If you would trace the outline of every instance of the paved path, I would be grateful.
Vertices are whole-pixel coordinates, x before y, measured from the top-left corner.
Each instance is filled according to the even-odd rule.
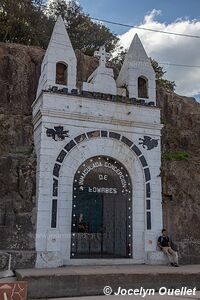
[[[195,299],[196,300],[200,300],[200,291],[198,292],[197,292],[195,296],[161,296],[158,294],[157,293],[153,296],[147,296],[144,298],[140,296],[100,296],[82,297],[64,298],[54,299],[50,299],[53,300],[119,300],[123,299],[130,300],[144,300],[142,299],[149,300],[187,300],[191,299],[191,300]],[[45,298],[44,300],[46,300]]]
[[[200,274],[200,265],[187,265],[181,266],[177,268],[169,266],[163,265],[116,265],[94,266],[96,265],[90,266],[69,266],[57,268],[30,269],[16,270],[16,273],[21,275],[23,277],[35,276],[33,277],[42,276],[46,276],[55,274],[59,276],[64,275],[88,275],[109,274],[154,274],[158,273],[163,274],[185,274],[183,273],[192,274]]]
[[[7,278],[0,278],[0,283],[6,283],[15,282],[17,280],[16,277],[9,277]]]
[[[157,265],[128,265],[96,266],[92,266],[69,266],[61,268],[39,269],[31,269],[17,270],[16,273],[18,279],[28,281],[29,289],[29,295],[35,298],[39,298],[39,297],[47,299],[58,297],[68,296],[67,300],[97,300],[113,299],[160,300],[181,300],[196,299],[200,300],[200,292],[195,293],[191,296],[187,293],[182,296],[165,296],[151,292],[149,297],[146,289],[154,289],[157,291],[162,287],[170,288],[172,287],[182,289],[184,286],[192,289],[196,288],[200,290],[200,265],[187,265],[177,268],[169,266]],[[113,289],[113,292],[117,292],[119,287],[130,289],[131,293],[137,289],[143,289],[147,294],[144,298],[144,294],[143,290],[139,296],[130,295],[124,296],[120,295],[102,296],[86,296],[89,295],[101,295],[105,286],[111,286],[107,289]],[[108,295],[112,294],[112,290]]]
[[[55,273],[59,276],[65,274],[78,274],[85,275],[89,274],[93,275],[109,273],[121,274],[131,273],[144,274],[148,274],[148,275],[157,273],[162,274],[168,273],[173,274],[184,274],[186,273],[192,276],[192,274],[198,274],[200,271],[200,265],[191,265],[181,266],[178,268],[174,268],[167,266],[156,266],[134,265],[120,265],[118,266],[69,266],[64,268],[50,269],[39,269],[19,270],[25,275],[34,274],[34,276],[47,275]],[[154,295],[144,297],[140,296],[113,296],[115,295],[107,296],[100,296],[78,297],[59,298],[54,299],[50,298],[48,299],[55,300],[116,300],[124,299],[143,300],[141,299],[150,300],[187,300],[192,299],[200,300],[200,290],[191,296],[187,295],[181,296],[162,296],[157,293]],[[0,283],[7,282],[11,282],[17,279],[14,277],[10,278],[0,279]],[[46,300],[47,298],[43,299]]]

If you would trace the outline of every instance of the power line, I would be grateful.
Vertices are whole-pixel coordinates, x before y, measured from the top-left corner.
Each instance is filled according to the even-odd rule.
[[[189,65],[181,64],[167,63],[157,62],[162,65],[172,66],[179,67],[194,68],[200,68],[200,64],[198,67],[198,65],[194,66],[196,65]]]
[[[121,26],[129,28],[135,28],[141,30],[154,32],[166,34],[171,35],[181,36],[183,37],[196,38],[200,39],[200,36],[196,35],[182,34],[181,33],[169,32],[161,30],[152,29],[141,27],[138,26],[125,24],[111,21],[102,19],[96,18],[91,17],[92,20],[94,20],[115,25]]]
[[[102,19],[94,18],[92,17],[91,19],[98,21],[99,21],[111,24],[122,26],[130,28],[134,28],[138,29],[143,30],[154,32],[167,34],[172,35],[187,37],[194,38],[200,38],[200,36],[184,34],[178,33],[170,32],[159,30],[150,29],[146,28],[142,28],[138,26],[134,26],[116,22],[114,22]],[[191,65],[179,64],[171,63],[161,62],[157,62],[162,65],[178,67],[191,68],[200,68],[200,65]]]

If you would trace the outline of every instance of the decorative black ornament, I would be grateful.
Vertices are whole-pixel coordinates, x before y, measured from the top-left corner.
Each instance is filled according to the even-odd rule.
[[[144,136],[143,140],[142,138],[139,138],[140,142],[139,141],[139,145],[142,145],[143,148],[147,150],[150,150],[158,146],[158,139],[152,139],[152,138],[148,136]]]
[[[54,129],[49,128],[45,128],[48,130],[46,130],[46,134],[48,137],[52,137],[55,141],[62,140],[63,140],[67,137],[69,137],[68,132],[70,131],[67,131],[63,130],[63,126],[55,126]]]

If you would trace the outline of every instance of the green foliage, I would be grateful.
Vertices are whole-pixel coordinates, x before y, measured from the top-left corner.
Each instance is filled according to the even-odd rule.
[[[170,91],[174,91],[176,86],[175,82],[174,81],[170,81],[166,79],[163,79],[163,77],[166,72],[166,71],[163,70],[163,67],[160,66],[156,60],[152,59],[150,59],[151,61],[151,63],[153,67],[156,74],[156,78],[157,82],[160,86],[163,86],[166,90]]]
[[[166,161],[188,161],[188,160],[190,157],[189,153],[188,153],[185,151],[178,150],[180,151],[172,152],[166,152],[162,154],[162,159]]]
[[[117,52],[117,55],[113,54],[113,56],[111,60],[112,63],[115,64],[116,68],[119,70],[120,70],[122,66],[124,61],[127,54],[127,49],[126,49],[122,46],[118,46],[117,48],[116,46],[115,52]]]
[[[64,0],[56,0],[52,1],[48,9],[45,7],[46,0],[0,0],[0,42],[20,43],[30,45],[39,46],[43,48],[47,48],[54,24],[59,14],[63,16],[72,44],[75,49],[79,49],[85,53],[91,55],[101,46],[105,44],[108,51],[113,51],[118,40],[117,36],[110,32],[110,30],[105,26],[92,21],[90,17],[84,13],[81,7],[74,0],[67,2]]]
[[[49,39],[50,33],[52,31],[53,21],[45,15],[44,11],[43,0],[0,0],[0,42],[20,43],[28,45],[33,45],[37,46],[46,47]]]
[[[162,79],[164,75],[166,72],[167,71],[163,71],[163,67],[160,66],[157,61],[151,58],[150,59],[150,60],[156,74],[156,78],[157,80]]]
[[[64,0],[54,0],[49,7],[48,14],[55,20],[60,14],[65,22],[67,29],[69,35],[73,46],[75,49],[79,49],[86,54],[93,55],[94,51],[98,49],[101,46],[105,44],[108,52],[112,51],[115,47],[118,40],[117,36],[110,32],[110,30],[105,26],[99,23],[93,22],[89,16],[85,14],[80,6],[74,0],[67,2]]]
[[[156,81],[158,82],[158,84],[163,87],[168,91],[174,91],[176,86],[175,82],[174,81],[170,81],[165,79],[160,79]]]

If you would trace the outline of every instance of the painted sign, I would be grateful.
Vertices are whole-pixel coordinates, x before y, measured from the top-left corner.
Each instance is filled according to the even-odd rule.
[[[22,282],[18,281],[20,282],[4,283],[0,283],[0,300],[27,300],[27,282]]]
[[[111,194],[126,193],[128,192],[129,186],[130,184],[128,180],[128,175],[125,169],[116,161],[108,157],[99,156],[101,157],[95,157],[86,161],[79,169],[76,176],[75,181],[79,186],[79,190],[84,191],[91,193]],[[94,184],[91,186],[91,182]]]

